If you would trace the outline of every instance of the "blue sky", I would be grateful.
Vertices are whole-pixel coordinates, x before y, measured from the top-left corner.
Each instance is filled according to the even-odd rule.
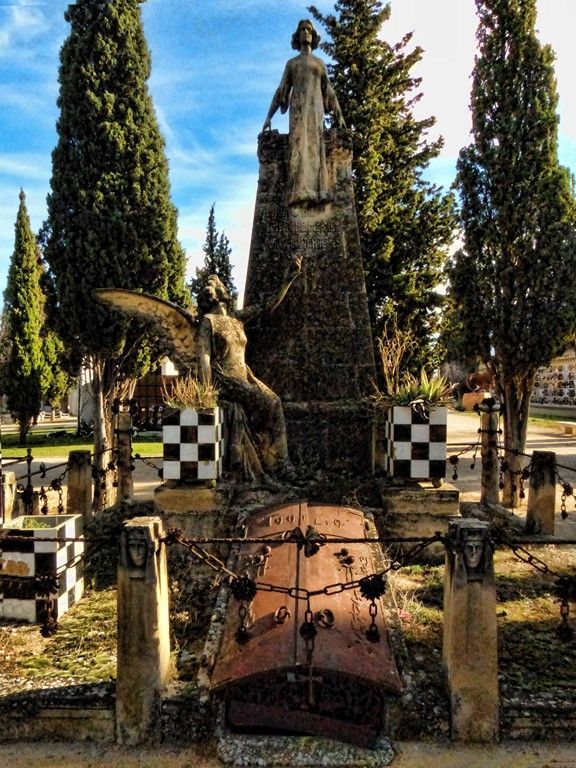
[[[299,19],[306,16],[306,3],[290,0],[149,0],[141,6],[145,31],[152,56],[152,75],[149,85],[167,148],[173,199],[179,210],[179,236],[188,256],[188,275],[203,262],[202,248],[210,205],[215,201],[217,229],[226,231],[233,249],[236,284],[242,289],[249,246],[258,170],[255,141],[287,58],[291,57],[290,36]],[[59,50],[70,29],[63,17],[70,0],[0,0],[0,292],[4,289],[7,270],[14,243],[14,227],[20,187],[25,189],[33,229],[37,230],[46,216],[46,200],[51,172],[51,153],[56,141]],[[382,36],[394,43],[409,31],[414,31],[414,42],[424,47],[424,57],[415,73],[422,77],[422,98],[416,109],[419,117],[435,114],[438,123],[430,136],[443,135],[446,147],[427,173],[430,179],[446,187],[452,182],[458,150],[469,141],[470,122],[468,104],[475,49],[475,0],[391,0],[392,16],[382,29]],[[576,64],[573,33],[576,28],[576,0],[539,0],[538,26],[541,40],[551,44],[557,55],[556,69],[560,99],[560,160],[576,173],[576,90],[571,83]],[[285,118],[275,115],[272,126],[286,131]],[[315,2],[322,12],[332,12],[334,2]]]

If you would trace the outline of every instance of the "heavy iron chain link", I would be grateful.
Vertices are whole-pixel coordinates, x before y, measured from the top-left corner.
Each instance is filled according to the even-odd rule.
[[[561,485],[562,489],[561,502],[560,508],[561,512],[561,516],[563,520],[567,519],[568,515],[566,505],[566,501],[568,497],[574,497],[576,502],[573,485],[565,481],[560,475],[557,469],[557,482]]]
[[[162,468],[155,464],[151,461],[140,454],[136,453],[131,457],[133,461],[139,460],[140,461],[147,466],[157,471],[158,477],[162,480],[163,472]]]
[[[512,470],[507,460],[503,456],[499,461],[499,487],[501,491],[505,488],[504,475],[507,473],[512,477],[511,490],[513,494],[519,489],[519,498],[524,500],[525,496],[524,481],[530,478],[532,468],[532,464],[530,461],[522,470]],[[512,452],[516,455],[520,455],[520,453],[516,450]]]
[[[162,540],[168,546],[178,543],[186,547],[192,554],[215,570],[230,577],[232,586],[250,583],[259,591],[286,595],[296,600],[309,601],[311,597],[323,595],[329,596],[351,590],[359,589],[362,596],[371,601],[380,595],[373,596],[375,591],[381,589],[380,594],[384,594],[385,584],[385,576],[388,572],[399,569],[409,564],[426,548],[434,543],[440,542],[446,545],[448,539],[438,532],[433,536],[421,540],[407,552],[398,552],[390,562],[388,567],[377,573],[345,582],[337,582],[312,591],[300,586],[287,587],[254,580],[247,576],[240,576],[227,568],[221,560],[193,541],[184,537],[179,529],[171,529]],[[279,544],[294,543],[298,546],[300,541],[296,532],[291,533],[295,535],[286,536],[276,541],[267,538],[266,542]],[[244,539],[230,539],[230,543],[244,543]],[[241,592],[239,600],[246,599]]]

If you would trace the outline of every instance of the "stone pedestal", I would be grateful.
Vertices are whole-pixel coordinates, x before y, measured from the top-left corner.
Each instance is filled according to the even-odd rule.
[[[87,525],[93,515],[92,504],[93,486],[91,456],[90,450],[79,450],[69,452],[68,463],[68,479],[66,509],[68,514],[80,514],[83,518],[84,524]]]
[[[539,451],[534,451],[532,455],[526,525],[526,532],[530,534],[539,533],[554,535],[555,525],[556,477],[557,472],[556,463],[556,456],[555,452]]]
[[[248,361],[253,371],[281,397],[286,409],[290,453],[294,460],[307,463],[312,456],[320,466],[358,466],[371,452],[371,432],[363,426],[353,430],[362,446],[359,454],[354,440],[340,437],[341,421],[323,412],[320,404],[329,404],[337,410],[356,409],[357,419],[362,418],[362,401],[370,394],[375,374],[373,350],[352,183],[350,137],[346,132],[326,135],[327,164],[331,183],[331,200],[305,209],[286,204],[286,160],[288,137],[271,130],[259,136],[260,171],[245,295],[244,306],[261,304],[277,295],[287,266],[297,254],[303,257],[302,270],[283,302],[272,314],[261,315],[258,321],[248,328]],[[372,462],[368,459],[362,469],[369,471]]]
[[[449,483],[445,483],[441,488],[435,488],[431,482],[420,481],[399,485],[384,481],[378,482],[384,513],[385,527],[397,536],[427,538],[438,532],[447,534],[449,522],[453,517],[459,516],[459,491]],[[429,547],[421,554],[420,559],[433,562],[441,561],[444,556],[444,547],[440,542]],[[407,544],[408,549],[414,545]]]
[[[181,529],[186,536],[208,537],[214,535],[220,512],[220,495],[216,488],[201,485],[175,484],[163,484],[157,487],[154,492],[154,504],[156,513],[162,517],[166,529],[174,527]]]
[[[117,742],[124,745],[153,744],[160,740],[161,728],[161,695],[167,684],[170,658],[168,586],[165,545],[160,542],[163,531],[159,518],[142,517],[126,522],[122,535],[118,579],[118,624],[116,708]]]
[[[17,486],[15,473],[11,471],[6,471],[2,470],[2,484],[1,491],[3,495],[2,498],[2,516],[0,516],[0,526],[4,523],[8,523],[13,519],[17,492]]]
[[[489,524],[475,519],[461,519],[450,524],[452,551],[447,552],[445,572],[443,660],[446,672],[451,705],[451,735],[453,740],[468,742],[491,742],[498,739],[499,710],[498,683],[496,597],[493,564],[493,550],[488,535]]]

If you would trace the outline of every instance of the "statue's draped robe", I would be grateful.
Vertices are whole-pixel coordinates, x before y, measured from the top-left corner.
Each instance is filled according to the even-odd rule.
[[[311,54],[301,53],[287,62],[281,83],[276,92],[275,99],[283,114],[289,107],[289,145],[287,199],[289,205],[311,205],[324,202],[330,198],[330,187],[327,170],[324,137],[324,115],[335,110],[336,97],[329,82],[324,62]]]
[[[200,329],[201,343],[209,343],[212,372],[216,383],[223,397],[231,403],[232,409],[229,413],[228,446],[232,468],[242,465],[245,479],[252,479],[260,474],[263,466],[265,471],[273,473],[284,468],[288,462],[285,421],[280,399],[274,392],[255,376],[245,362],[246,335],[242,321],[233,316],[208,313],[203,318]],[[245,313],[251,314],[250,307]]]

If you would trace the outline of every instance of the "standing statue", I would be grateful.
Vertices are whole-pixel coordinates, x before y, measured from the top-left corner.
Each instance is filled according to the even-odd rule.
[[[227,409],[228,438],[227,465],[245,480],[263,480],[269,475],[290,480],[294,472],[288,456],[285,421],[280,398],[253,374],[245,361],[246,337],[243,325],[266,312],[272,312],[279,306],[301,269],[301,258],[297,256],[287,270],[278,295],[268,303],[232,312],[230,294],[217,276],[212,275],[198,298],[199,317],[191,309],[185,310],[157,297],[122,289],[99,289],[94,292],[98,299],[129,316],[136,317],[153,325],[156,332],[165,338],[173,358],[181,373],[193,371],[199,365],[199,379],[206,383],[215,383]]]
[[[330,186],[327,169],[324,135],[324,114],[333,114],[338,127],[345,127],[343,116],[335,93],[329,81],[325,63],[311,53],[319,45],[320,38],[311,21],[302,19],[292,37],[292,48],[299,50],[299,54],[287,62],[281,82],[273,98],[262,131],[271,130],[271,119],[279,107],[283,114],[289,109],[289,143],[287,199],[288,205],[312,206],[324,203],[331,199]]]

